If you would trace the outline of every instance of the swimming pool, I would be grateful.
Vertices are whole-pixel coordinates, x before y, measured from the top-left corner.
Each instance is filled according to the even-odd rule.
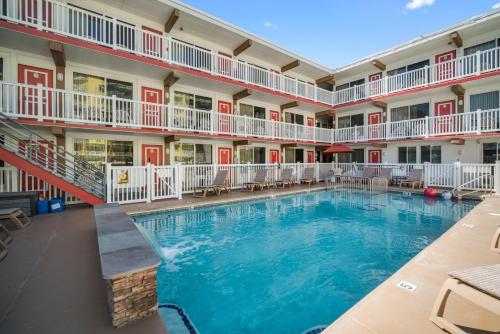
[[[314,327],[328,325],[425,247],[438,237],[476,205],[473,201],[454,202],[393,193],[374,195],[333,191],[329,190],[174,212],[152,214],[135,217],[136,223],[162,257],[162,264],[158,270],[158,291],[160,304],[175,304],[184,310],[200,333],[303,333]]]

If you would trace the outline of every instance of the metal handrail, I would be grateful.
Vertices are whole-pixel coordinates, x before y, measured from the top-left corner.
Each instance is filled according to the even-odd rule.
[[[77,155],[74,155],[68,152],[62,147],[51,144],[51,141],[44,138],[0,111],[0,118],[2,118],[2,123],[0,123],[0,136],[1,134],[0,146],[9,151],[54,174],[92,194],[101,198],[105,198],[105,177],[104,173]]]
[[[465,194],[461,195],[461,197],[474,193],[478,192],[483,191],[486,193],[492,194],[494,189],[493,182],[493,175],[489,174],[483,174],[473,179],[463,183],[458,186],[454,187],[451,192],[454,196],[458,197],[458,195],[457,191],[465,186],[466,186],[474,182],[476,182],[483,178],[487,177],[487,184],[488,184],[492,185],[488,188],[486,189],[477,189],[469,192]]]

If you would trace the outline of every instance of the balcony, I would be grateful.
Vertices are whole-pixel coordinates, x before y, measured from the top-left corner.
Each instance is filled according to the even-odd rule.
[[[204,72],[215,76],[222,77],[265,88],[278,92],[325,104],[332,105],[332,92],[328,91],[306,82],[249,64],[241,60],[221,55],[217,51],[209,50],[179,41],[166,34],[161,34],[135,27],[121,22],[115,18],[94,13],[58,1],[50,0],[39,1],[33,0],[5,0],[0,2],[0,18],[5,20],[30,26],[42,31],[46,31],[89,42],[95,43],[115,50],[119,50]]]
[[[237,115],[220,113],[213,110],[208,111],[171,105],[158,104],[106,96],[96,95],[23,84],[0,82],[0,105],[2,112],[11,117],[15,117],[21,120],[33,120],[43,122],[60,122],[78,125],[96,125],[106,127],[133,129],[146,129],[179,133],[185,133],[242,137],[252,137],[273,140],[314,143],[332,143],[332,131],[327,129]]]
[[[344,128],[334,130],[333,142],[338,143],[353,143],[375,141],[427,138],[454,135],[464,135],[471,134],[476,135],[496,132],[500,132],[500,109],[492,109],[490,110],[481,110],[445,116],[436,116],[393,122]]]

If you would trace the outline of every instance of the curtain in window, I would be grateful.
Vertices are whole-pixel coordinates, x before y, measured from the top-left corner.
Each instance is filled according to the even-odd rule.
[[[483,110],[495,109],[499,108],[499,91],[495,91],[491,92],[484,93],[471,95],[470,98],[470,111]]]
[[[408,107],[406,106],[402,107],[394,108],[391,109],[391,122],[394,122],[406,120],[409,118],[409,114]]]

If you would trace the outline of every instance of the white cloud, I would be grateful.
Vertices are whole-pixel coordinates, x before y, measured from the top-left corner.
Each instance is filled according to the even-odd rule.
[[[500,7],[500,2],[496,3],[492,6],[492,9],[499,9]]]
[[[431,6],[434,4],[435,0],[411,0],[407,3],[406,4],[406,9],[409,10],[414,10],[427,6]]]
[[[278,29],[278,26],[275,24],[267,21],[264,23],[264,27],[268,29]]]

